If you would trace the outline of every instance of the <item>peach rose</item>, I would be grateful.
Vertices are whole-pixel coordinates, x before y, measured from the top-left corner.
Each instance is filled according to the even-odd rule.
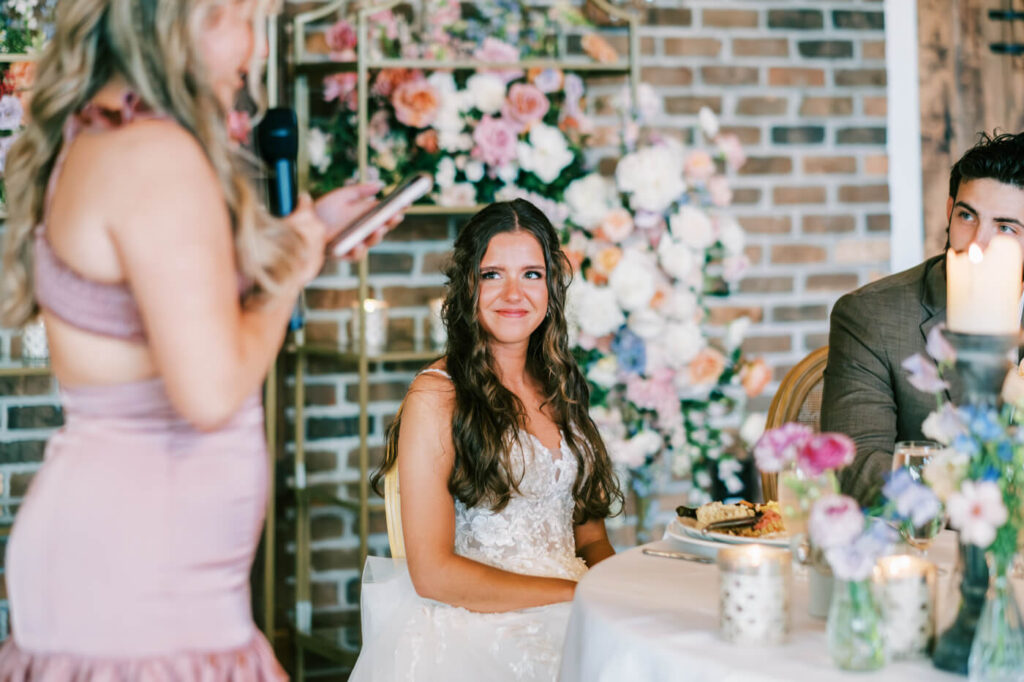
[[[502,110],[503,117],[515,125],[517,130],[521,132],[530,128],[534,123],[542,121],[550,106],[548,99],[541,90],[530,84],[516,83],[510,88]]]
[[[604,275],[610,275],[621,259],[622,255],[622,251],[617,247],[613,246],[609,246],[602,249],[597,254],[591,261],[596,271]]]
[[[705,182],[714,175],[716,168],[713,160],[707,152],[700,150],[690,154],[685,161],[684,172],[686,179],[690,182]]]
[[[419,80],[423,79],[423,73],[418,70],[399,68],[394,68],[390,69],[382,69],[377,75],[372,87],[372,92],[382,97],[391,97],[395,90],[405,82]]]
[[[415,137],[415,144],[426,152],[431,154],[436,153],[439,149],[438,136],[437,131],[433,129],[429,129],[421,132]]]
[[[23,109],[23,124],[28,122],[30,91],[34,83],[35,73],[35,61],[21,61],[11,63],[6,73],[5,82],[11,89],[11,93],[18,97]]]
[[[620,243],[633,232],[634,226],[632,215],[625,208],[615,208],[608,212],[602,221],[599,226],[599,231],[602,238],[614,243]]]
[[[437,116],[439,105],[439,98],[437,93],[429,82],[424,79],[405,81],[395,89],[391,99],[397,120],[406,125],[415,128],[423,128],[431,124]]]
[[[762,393],[765,388],[772,378],[772,373],[762,358],[758,359],[745,365],[740,373],[741,382],[748,397],[754,397]]]
[[[585,53],[597,62],[604,63],[613,63],[619,60],[619,56],[616,50],[602,37],[594,33],[591,33],[584,36],[582,40],[582,46]]]
[[[704,347],[689,364],[689,375],[692,385],[712,385],[716,383],[724,370],[726,363],[726,358],[718,351],[709,347]]]

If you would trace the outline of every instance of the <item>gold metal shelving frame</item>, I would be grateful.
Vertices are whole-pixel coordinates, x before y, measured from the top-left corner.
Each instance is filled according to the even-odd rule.
[[[305,681],[305,652],[310,651],[338,663],[352,665],[359,652],[346,648],[342,628],[317,629],[314,633],[310,582],[311,564],[310,504],[328,504],[355,511],[358,516],[360,568],[368,553],[369,519],[371,511],[383,511],[383,505],[369,502],[369,370],[372,365],[393,362],[429,361],[438,357],[438,351],[423,349],[395,350],[369,355],[364,335],[361,331],[352,350],[322,345],[304,344],[302,330],[285,352],[294,357],[294,486],[296,509],[294,640],[296,660],[295,679]],[[373,59],[368,52],[369,15],[400,5],[408,0],[389,0],[357,9],[356,60],[337,61],[306,51],[308,27],[336,15],[344,15],[348,0],[335,0],[323,6],[300,14],[292,18],[288,69],[299,130],[298,182],[301,189],[309,185],[309,163],[307,147],[310,119],[310,79],[341,72],[357,73],[357,159],[359,178],[368,179],[369,73],[382,69],[397,68],[462,71],[509,68],[555,68],[590,76],[623,76],[628,80],[633,102],[638,102],[637,91],[640,78],[638,17],[603,0],[586,0],[607,14],[628,32],[628,56],[614,63],[601,63],[582,57],[564,59],[532,58],[514,62],[501,62],[417,59]],[[305,383],[309,357],[326,357],[356,363],[358,370],[359,499],[347,499],[326,488],[311,488],[308,484],[305,451]],[[406,215],[469,216],[479,211],[483,205],[455,207],[416,205]],[[358,263],[358,302],[369,298],[368,258],[364,256]],[[567,54],[567,33],[557,36],[558,54]],[[365,330],[365,309],[358,305],[359,329]]]

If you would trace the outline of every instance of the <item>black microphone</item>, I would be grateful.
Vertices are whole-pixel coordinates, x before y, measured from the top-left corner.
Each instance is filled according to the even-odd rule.
[[[269,208],[272,214],[279,217],[287,216],[294,211],[297,201],[296,163],[298,148],[298,132],[295,112],[289,108],[272,108],[267,110],[263,118],[256,128],[256,140],[258,153],[270,172],[268,183]]]
[[[270,212],[277,217],[289,216],[295,209],[297,202],[297,186],[296,165],[298,146],[297,118],[295,112],[289,108],[278,107],[268,109],[256,129],[257,152],[270,171],[267,184]],[[296,336],[296,342],[302,343],[304,316],[301,296],[296,305],[289,323],[289,328]]]

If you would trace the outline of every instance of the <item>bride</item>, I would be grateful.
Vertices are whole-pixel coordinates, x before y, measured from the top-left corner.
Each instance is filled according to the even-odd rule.
[[[613,554],[603,521],[622,496],[603,442],[588,414],[589,390],[568,348],[564,306],[571,269],[549,220],[532,204],[519,200],[488,206],[470,220],[455,241],[443,314],[448,333],[447,355],[416,376],[388,436],[387,454],[374,483],[396,465],[401,483],[401,513],[408,564],[387,559],[368,559],[363,586],[363,648],[350,680],[555,680],[575,585],[589,567]]]

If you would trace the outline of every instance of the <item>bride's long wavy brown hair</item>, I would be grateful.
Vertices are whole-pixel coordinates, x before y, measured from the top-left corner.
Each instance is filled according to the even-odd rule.
[[[566,292],[572,276],[572,267],[560,247],[558,235],[546,216],[530,202],[519,199],[490,205],[469,220],[455,241],[453,254],[446,269],[447,293],[441,313],[447,330],[446,364],[454,387],[455,401],[452,428],[455,455],[447,486],[453,496],[468,506],[486,505],[497,511],[505,507],[520,484],[510,460],[511,448],[525,428],[525,409],[520,399],[500,382],[486,333],[478,319],[478,298],[481,262],[492,238],[499,233],[525,232],[534,236],[541,245],[545,260],[548,295],[548,315],[530,337],[527,354],[527,372],[541,384],[544,400],[579,466],[573,490],[575,523],[609,516],[613,503],[622,501],[622,493],[605,446],[589,413],[589,387],[569,348],[565,312]],[[384,474],[396,464],[400,414],[388,430],[385,460],[374,476],[374,487],[378,489]]]
[[[60,0],[56,9],[55,33],[38,61],[30,101],[28,123],[5,159],[9,206],[0,287],[0,322],[19,327],[39,310],[34,297],[32,231],[42,218],[47,184],[62,143],[65,122],[113,78],[119,75],[148,108],[170,116],[196,138],[214,169],[231,218],[236,264],[241,274],[255,283],[256,292],[274,292],[290,273],[301,246],[300,237],[266,212],[253,188],[254,159],[227,137],[226,113],[210,86],[198,48],[197,31],[223,6],[240,0]],[[250,91],[258,102],[263,101],[257,84],[260,71],[256,49],[250,71]],[[260,2],[253,23],[260,44],[266,0]]]

